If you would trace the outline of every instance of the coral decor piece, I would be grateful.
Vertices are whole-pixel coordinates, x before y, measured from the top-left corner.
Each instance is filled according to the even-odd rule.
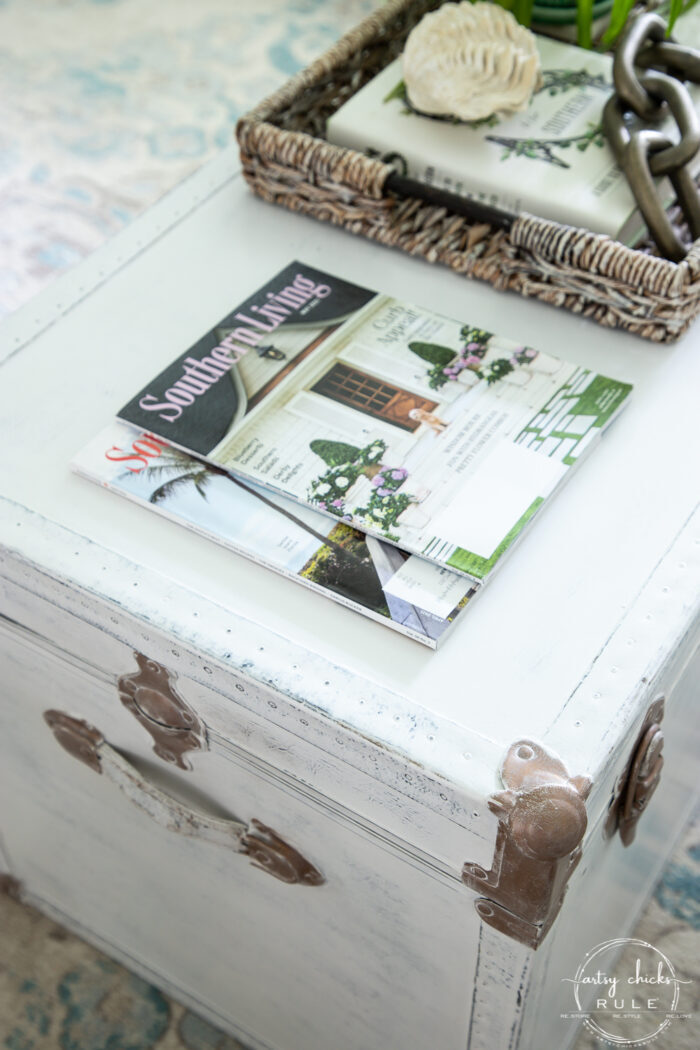
[[[415,109],[427,115],[455,117],[467,121],[484,119],[496,113],[513,113],[526,108],[533,93],[541,85],[541,65],[534,35],[518,23],[511,13],[494,4],[483,2],[473,4],[466,2],[448,3],[423,18],[408,36],[403,56],[403,73],[409,102]]]

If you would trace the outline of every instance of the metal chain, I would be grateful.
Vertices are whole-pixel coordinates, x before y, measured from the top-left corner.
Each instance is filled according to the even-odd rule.
[[[666,36],[667,27],[663,19],[652,13],[641,13],[630,21],[618,45],[613,66],[614,91],[603,109],[603,131],[625,176],[651,235],[664,256],[674,261],[681,261],[688,251],[673,227],[658,194],[654,177],[668,176],[675,192],[678,204],[694,240],[700,237],[700,198],[690,166],[700,150],[700,120],[684,81],[700,84],[700,52],[682,46]],[[675,122],[677,134],[673,139],[659,125],[669,117]]]

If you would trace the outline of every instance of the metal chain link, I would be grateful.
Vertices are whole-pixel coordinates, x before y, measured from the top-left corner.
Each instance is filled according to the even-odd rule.
[[[630,21],[618,45],[613,66],[614,91],[603,110],[603,131],[625,176],[651,235],[664,256],[674,261],[681,261],[688,251],[673,227],[658,194],[654,177],[668,176],[676,194],[677,202],[694,239],[700,238],[700,197],[689,166],[700,150],[700,120],[684,81],[700,84],[700,52],[682,46],[666,36],[667,27],[663,19],[652,13],[641,13]],[[672,138],[659,125],[669,117],[675,122],[677,137]],[[640,121],[657,127],[639,127]],[[630,114],[635,114],[639,121],[635,122]]]

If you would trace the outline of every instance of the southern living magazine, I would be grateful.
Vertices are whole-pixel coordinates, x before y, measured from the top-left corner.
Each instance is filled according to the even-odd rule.
[[[113,423],[76,456],[71,466],[80,475],[157,512],[222,545],[434,649],[479,590],[462,577],[361,533],[348,525],[233,477],[164,443],[152,435],[125,424]]]
[[[355,285],[295,261],[229,313],[149,383],[118,413],[120,418],[229,471],[478,581],[484,581],[582,455],[588,453],[628,396],[631,386],[485,331],[468,318],[450,319],[424,308]]]

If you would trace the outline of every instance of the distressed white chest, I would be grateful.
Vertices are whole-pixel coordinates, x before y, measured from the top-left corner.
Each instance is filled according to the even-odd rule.
[[[692,694],[698,683],[700,520],[698,513],[700,331],[673,347],[655,347],[529,302],[504,301],[494,291],[256,201],[247,193],[231,151],[202,171],[112,243],[4,325],[0,355],[0,467],[1,869],[20,884],[22,895],[253,1046],[287,1050],[466,1050],[565,1047],[576,1035],[569,990],[562,981],[596,943],[626,934],[692,804],[697,733]],[[69,462],[136,388],[253,287],[294,257],[497,331],[635,383],[633,402],[436,655],[70,474]],[[667,759],[659,779],[662,732]]]

